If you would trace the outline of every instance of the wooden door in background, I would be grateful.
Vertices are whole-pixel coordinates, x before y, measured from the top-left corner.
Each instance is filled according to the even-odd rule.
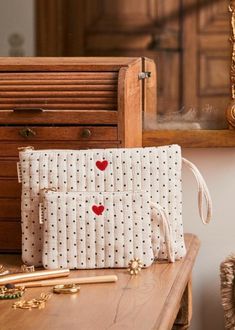
[[[157,65],[158,79],[158,115],[168,112],[177,111],[181,107],[182,99],[182,68],[181,57],[182,49],[180,43],[180,37],[182,33],[182,28],[180,20],[180,0],[119,0],[110,1],[108,0],[87,0],[85,8],[84,49],[84,54],[90,56],[96,55],[111,56],[146,56],[154,59]]]
[[[229,99],[229,66],[230,60],[229,41],[229,17],[226,0],[101,0],[52,0],[49,5],[47,0],[37,0],[36,17],[37,15],[38,54],[45,56],[146,56],[154,59],[157,65],[158,79],[158,100],[157,111],[158,119],[165,118],[173,120],[192,117],[189,119],[197,122],[197,128],[222,128],[226,126],[224,113]],[[151,120],[151,128],[155,127]],[[206,121],[208,116],[211,121]],[[49,41],[48,46],[45,40]],[[180,115],[175,117],[175,113]]]
[[[182,38],[183,50],[183,64],[184,68],[183,73],[183,103],[186,109],[195,108],[200,119],[201,117],[203,127],[213,129],[227,127],[225,116],[226,109],[230,100],[230,67],[231,49],[229,40],[230,36],[230,21],[228,9],[228,0],[197,0],[196,5],[194,0],[185,0],[183,18],[184,16],[184,25]]]

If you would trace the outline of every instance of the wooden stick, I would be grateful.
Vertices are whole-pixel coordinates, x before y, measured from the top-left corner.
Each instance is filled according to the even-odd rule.
[[[67,269],[60,269],[58,270],[45,270],[32,272],[26,273],[18,273],[0,276],[0,285],[4,285],[10,283],[21,283],[29,281],[37,281],[37,280],[53,278],[68,276],[71,270]]]
[[[38,287],[51,286],[58,285],[63,284],[61,285],[68,284],[84,284],[99,283],[103,283],[116,282],[119,278],[115,275],[105,275],[103,276],[83,277],[79,277],[64,279],[58,279],[38,281],[32,282],[28,282],[21,284],[19,283],[15,284],[16,287],[23,286],[27,288],[32,287]]]

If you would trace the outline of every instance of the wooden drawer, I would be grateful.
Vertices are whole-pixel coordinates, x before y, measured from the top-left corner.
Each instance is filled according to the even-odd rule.
[[[113,126],[68,126],[62,127],[48,126],[50,127],[31,126],[29,125],[24,127],[20,126],[0,127],[0,140],[9,142],[16,141],[20,143],[25,143],[27,140],[27,143],[43,141],[79,141],[83,142],[98,141],[117,141],[118,139],[117,127]]]
[[[0,224],[3,220],[4,222],[7,218],[8,221],[19,221],[21,216],[20,213],[20,206],[21,204],[20,199],[6,198],[2,199],[0,199]]]
[[[37,149],[77,149],[104,148],[118,148],[121,146],[119,142],[101,142],[93,141],[84,143],[81,141],[76,142],[74,141],[69,141],[65,142],[61,141],[54,141],[50,142],[46,141],[41,141],[37,143],[32,141],[28,142],[20,143],[19,142],[9,143],[7,141],[3,141],[0,145],[0,155],[4,157],[10,157],[14,156],[16,161],[18,159],[18,155],[19,153],[18,148],[21,147],[26,147],[30,145]]]
[[[5,221],[1,221],[0,224],[0,233],[1,251],[6,252],[19,252],[21,249],[21,226],[20,222],[13,222],[15,221],[9,222]]]

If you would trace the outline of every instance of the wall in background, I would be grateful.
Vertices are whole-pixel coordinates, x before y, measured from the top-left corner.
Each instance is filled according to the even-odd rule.
[[[235,251],[235,149],[183,149],[183,156],[195,163],[199,168],[207,181],[211,194],[213,202],[213,220],[207,227],[200,222],[197,207],[197,191],[195,182],[191,173],[185,168],[183,172],[183,215],[185,232],[191,232],[196,234],[201,240],[201,246],[194,270],[193,275],[193,321],[190,330],[219,330],[224,329],[223,322],[223,313],[220,300],[220,272],[219,267],[221,262],[230,254]]]
[[[34,0],[0,0],[0,52],[1,56],[33,56],[34,54]]]

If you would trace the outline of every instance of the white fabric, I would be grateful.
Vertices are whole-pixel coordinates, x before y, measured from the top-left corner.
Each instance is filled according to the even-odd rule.
[[[88,192],[78,193],[71,192],[67,193],[53,192],[49,191],[45,193],[42,201],[43,215],[43,267],[51,269],[63,268],[80,269],[128,267],[129,261],[134,258],[139,258],[143,263],[144,268],[150,266],[154,259],[151,238],[151,223],[149,194],[126,192],[116,192],[92,193]],[[154,207],[152,210],[154,214]]]
[[[181,169],[182,164],[181,149],[177,144],[171,146],[144,148],[76,150],[42,150],[36,151],[28,150],[20,152],[20,163],[22,182],[22,258],[26,264],[42,265],[42,229],[38,221],[39,215],[38,208],[41,189],[54,187],[63,192],[84,191],[110,192],[119,191],[137,191],[141,190],[150,192],[150,200],[163,208],[171,234],[171,240],[173,244],[174,259],[180,259],[186,254],[183,234],[182,213],[182,202]],[[154,232],[160,243],[154,251],[154,259],[168,259],[169,249],[164,234],[165,229],[159,224],[154,227]],[[158,218],[162,215],[158,211]]]

